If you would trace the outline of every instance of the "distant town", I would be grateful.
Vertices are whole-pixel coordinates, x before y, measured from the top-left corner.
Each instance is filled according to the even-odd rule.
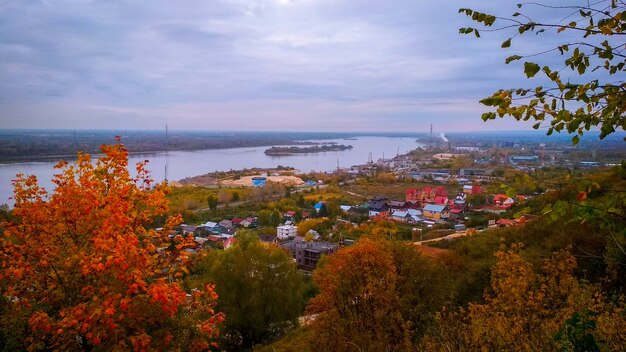
[[[585,172],[592,169],[618,165],[625,156],[622,150],[588,150],[557,143],[549,144],[533,141],[491,141],[487,138],[479,141],[457,143],[443,135],[422,137],[420,141],[426,145],[408,153],[366,162],[346,168],[314,175],[302,174],[292,168],[254,169],[215,173],[169,182],[174,188],[205,187],[218,190],[223,195],[226,188],[238,196],[223,199],[222,217],[218,218],[206,207],[198,206],[195,213],[204,208],[208,221],[180,225],[177,230],[179,234],[193,234],[197,243],[196,251],[208,246],[214,248],[228,248],[235,240],[237,231],[241,229],[255,230],[261,242],[281,247],[291,255],[301,270],[313,271],[322,255],[330,255],[342,246],[350,246],[357,237],[358,229],[371,222],[388,221],[395,223],[402,238],[418,244],[472,235],[491,227],[509,227],[523,224],[534,214],[525,214],[521,205],[537,196],[551,190],[547,186],[538,186],[539,182],[523,181],[525,175],[533,175],[537,172]],[[263,204],[285,196],[301,194],[298,202],[275,206],[269,210]],[[239,209],[249,203],[257,204],[244,216]],[[504,184],[511,184],[511,178],[523,179],[516,187],[503,188]],[[261,191],[270,187],[274,190]]]

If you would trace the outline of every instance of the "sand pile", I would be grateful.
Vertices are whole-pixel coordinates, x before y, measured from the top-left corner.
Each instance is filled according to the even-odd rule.
[[[301,178],[294,176],[267,176],[267,182],[272,182],[277,183],[288,186],[296,186],[304,184],[304,182]],[[252,177],[260,177],[261,175],[256,176],[248,176],[242,177],[237,180],[225,180],[221,181],[222,186],[229,187],[252,187]]]

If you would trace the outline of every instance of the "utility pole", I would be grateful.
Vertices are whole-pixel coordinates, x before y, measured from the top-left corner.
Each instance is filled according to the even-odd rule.
[[[170,144],[169,137],[168,125],[166,123],[165,128],[166,147],[165,154],[166,159],[165,162],[165,173],[164,178],[165,182],[168,182],[168,175],[169,149]]]
[[[430,127],[430,143],[432,146],[433,142],[433,125],[431,122]]]

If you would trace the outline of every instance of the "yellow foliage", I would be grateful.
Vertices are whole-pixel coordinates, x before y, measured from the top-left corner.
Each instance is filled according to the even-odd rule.
[[[596,316],[597,328],[592,332],[596,341],[600,341],[610,351],[623,350],[626,345],[626,324],[623,300],[618,304],[611,305],[605,302],[597,287],[578,281],[573,274],[576,264],[574,257],[567,251],[556,252],[551,259],[545,262],[541,273],[535,273],[530,263],[524,260],[519,253],[520,247],[514,246],[511,250],[496,252],[497,262],[492,270],[491,293],[485,295],[485,304],[473,303],[468,308],[450,312],[445,310],[437,314],[435,329],[424,338],[420,347],[425,350],[432,351],[466,350],[487,351],[542,351],[557,350],[566,345],[571,347],[572,341],[562,341],[555,338],[575,314],[581,315],[585,318]]]
[[[319,225],[326,221],[328,221],[328,218],[314,218],[316,219],[311,219],[303,221],[299,223],[298,224],[298,235],[301,236],[305,236],[309,230],[317,228]]]

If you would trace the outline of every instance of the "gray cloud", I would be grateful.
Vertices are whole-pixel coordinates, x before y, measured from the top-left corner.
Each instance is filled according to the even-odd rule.
[[[456,11],[459,7],[472,6],[506,14],[514,10],[514,2],[473,1],[470,5],[459,1],[439,2],[352,0],[230,0],[173,2],[169,1],[20,1],[0,3],[0,128],[46,127],[73,128],[151,128],[166,123],[179,128],[231,129],[257,129],[365,130],[374,123],[378,130],[424,130],[434,118],[443,126],[471,129],[483,128],[479,118],[482,109],[476,101],[497,89],[526,83],[518,65],[503,65],[503,59],[512,53],[499,48],[502,36],[475,39],[458,35],[458,28],[470,23]],[[521,41],[515,49],[533,51],[551,43]],[[501,128],[503,123],[493,123],[486,128]]]

